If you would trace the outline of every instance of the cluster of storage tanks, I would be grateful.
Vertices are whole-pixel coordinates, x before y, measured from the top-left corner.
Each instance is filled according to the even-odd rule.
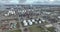
[[[45,20],[37,19],[33,19],[29,20],[24,20],[22,21],[23,25],[23,26],[27,26],[35,24],[42,24],[40,23],[45,22]]]

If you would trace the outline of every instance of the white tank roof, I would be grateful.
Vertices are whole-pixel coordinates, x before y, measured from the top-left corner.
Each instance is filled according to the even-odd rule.
[[[32,19],[32,22],[35,22],[35,19]]]
[[[29,25],[32,25],[34,23],[30,20],[28,20]]]
[[[41,23],[41,21],[38,22]]]
[[[24,22],[24,26],[28,26],[28,25],[27,21],[25,24]]]
[[[24,20],[23,23],[26,23],[26,20]]]

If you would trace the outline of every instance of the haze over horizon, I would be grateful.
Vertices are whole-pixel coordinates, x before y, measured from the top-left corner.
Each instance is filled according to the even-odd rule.
[[[60,0],[0,0],[0,4],[47,4],[56,5],[54,4],[59,5],[60,5]]]

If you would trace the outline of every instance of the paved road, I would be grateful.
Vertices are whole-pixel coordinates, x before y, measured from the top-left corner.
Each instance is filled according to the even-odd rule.
[[[26,28],[28,29],[28,31],[26,31],[27,32],[31,32],[29,30],[28,27],[24,27],[22,26],[21,21],[19,16],[19,22],[21,31],[23,32],[26,32],[23,30]]]

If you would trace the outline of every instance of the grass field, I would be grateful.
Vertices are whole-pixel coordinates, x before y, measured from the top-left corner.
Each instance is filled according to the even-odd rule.
[[[21,30],[12,30],[14,31],[10,31],[13,32],[21,32]]]
[[[45,31],[42,27],[32,26],[33,27],[29,27],[30,31],[31,32],[45,32]]]
[[[54,27],[50,27],[46,29],[51,32],[55,32],[55,28]]]

